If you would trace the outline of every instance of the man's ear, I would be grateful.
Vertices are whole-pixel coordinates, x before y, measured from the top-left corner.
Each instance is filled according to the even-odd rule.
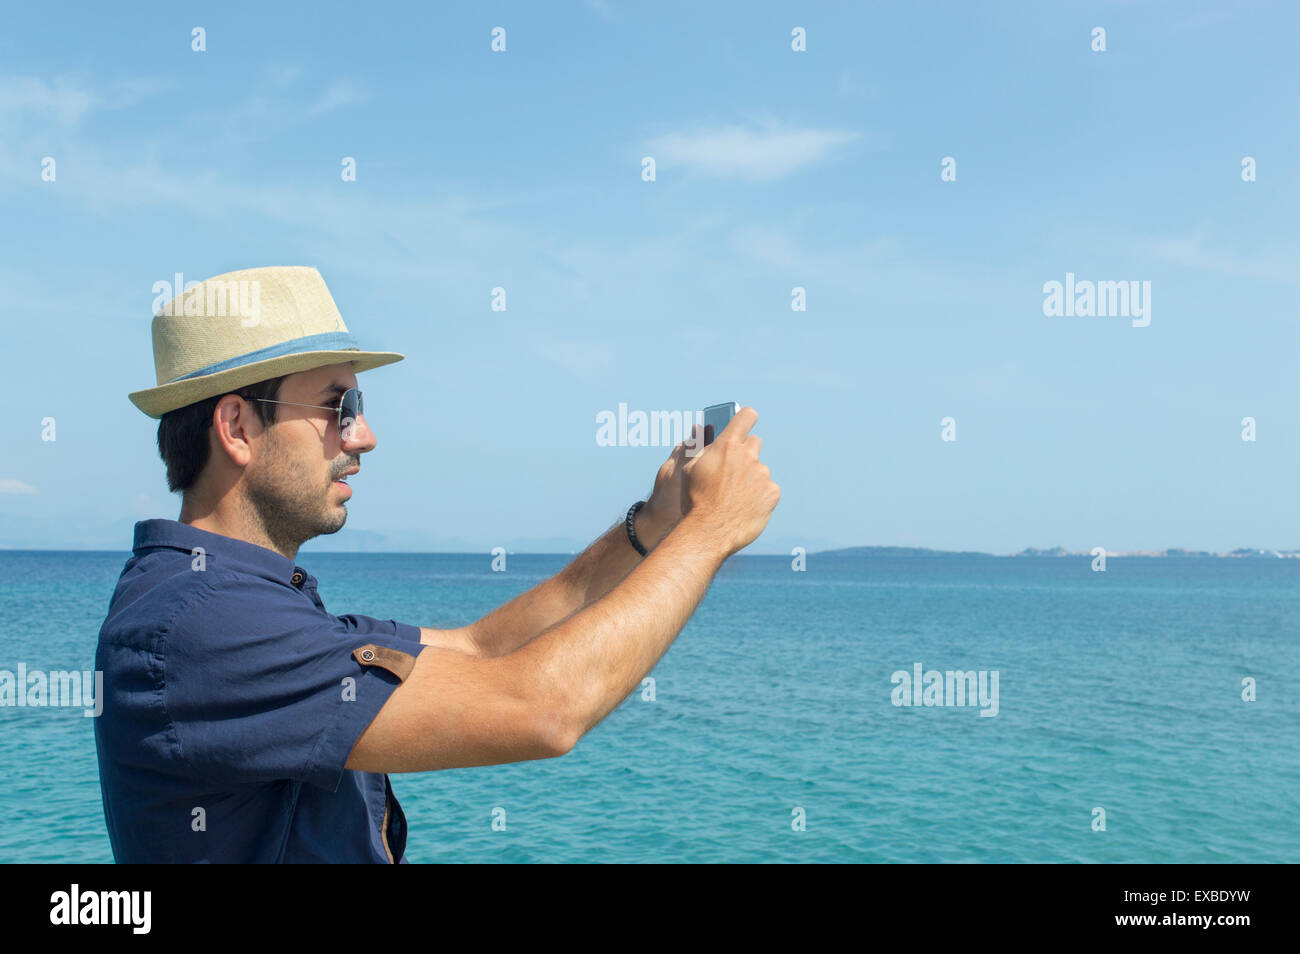
[[[247,404],[236,395],[229,394],[222,397],[215,407],[212,425],[217,450],[238,467],[246,467],[251,460],[252,450],[252,439],[260,430],[254,422],[256,417]]]

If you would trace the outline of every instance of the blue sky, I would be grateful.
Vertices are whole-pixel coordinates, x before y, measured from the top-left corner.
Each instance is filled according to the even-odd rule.
[[[603,409],[684,409],[730,400],[753,405],[782,501],[752,553],[870,544],[989,550],[1298,547],[1300,440],[1295,363],[1300,337],[1300,70],[1295,69],[1296,6],[1284,3],[635,4],[612,1],[558,4],[312,4],[308,16],[249,3],[11,8],[0,41],[0,314],[10,355],[0,483],[0,546],[128,548],[134,520],[179,513],[154,448],[155,426],[125,396],[154,382],[149,330],[153,282],[267,265],[315,265],[363,347],[404,351],[407,361],[360,376],[379,447],[363,461],[346,527],[329,548],[575,550],[646,494],[666,447],[597,447],[595,416]],[[1151,281],[1151,319],[1045,317],[1043,285],[1070,272],[1083,281]],[[340,180],[341,157],[357,159],[357,181]],[[807,311],[791,311],[793,287],[806,288]],[[491,310],[493,287],[507,289],[507,311]],[[642,181],[642,157],[655,156],[657,180]],[[806,29],[807,51],[791,50],[792,28]],[[506,28],[506,52],[490,50],[495,26]],[[943,157],[956,159],[956,181],[940,180]],[[206,52],[190,50],[194,26],[206,30]],[[941,419],[952,416],[958,440],[941,441]],[[1256,418],[1257,441],[1240,439],[1245,416]],[[43,418],[56,418],[56,441],[41,441]],[[1095,26],[1106,28],[1106,52],[1091,50]],[[1241,180],[1245,156],[1256,159],[1257,181]],[[45,156],[57,160],[55,182],[40,178]]]

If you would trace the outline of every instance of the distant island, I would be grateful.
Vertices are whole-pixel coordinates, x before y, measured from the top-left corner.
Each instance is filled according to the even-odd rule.
[[[884,546],[861,546],[822,551],[813,555],[870,558],[945,558],[968,557],[1003,558],[1090,558],[1094,555],[1089,551],[1069,551],[1059,546],[1043,549],[1029,547],[1015,554],[1001,555],[975,551],[951,551],[912,547]],[[1243,558],[1283,559],[1300,557],[1300,550],[1280,550],[1249,548],[1240,548],[1227,552],[1217,552],[1170,548],[1161,550],[1121,551],[1106,550],[1106,557],[1180,558],[1185,557]]]

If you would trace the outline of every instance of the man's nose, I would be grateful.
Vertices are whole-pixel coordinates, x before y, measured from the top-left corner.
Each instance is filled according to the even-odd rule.
[[[365,419],[364,414],[360,414],[356,419],[346,422],[342,432],[342,445],[344,449],[354,453],[363,453],[373,450],[377,445],[377,439]]]

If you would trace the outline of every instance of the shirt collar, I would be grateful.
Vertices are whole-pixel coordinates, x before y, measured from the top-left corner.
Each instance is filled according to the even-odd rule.
[[[314,584],[314,579],[291,560],[267,548],[242,540],[207,531],[175,520],[165,519],[150,519],[135,523],[133,550],[138,557],[144,550],[161,547],[182,550],[193,555],[195,548],[202,548],[206,559],[212,559],[219,565],[231,568],[236,567],[274,581],[300,586],[307,582]]]

